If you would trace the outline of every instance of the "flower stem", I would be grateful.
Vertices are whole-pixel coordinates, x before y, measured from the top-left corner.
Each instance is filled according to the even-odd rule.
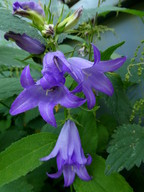
[[[70,185],[70,192],[73,192],[73,187],[74,186]]]

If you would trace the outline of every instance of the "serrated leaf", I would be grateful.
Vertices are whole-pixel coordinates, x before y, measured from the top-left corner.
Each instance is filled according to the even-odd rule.
[[[39,39],[37,40],[41,41],[41,43],[45,44],[45,39],[41,36],[40,35],[37,29],[33,27],[27,22],[23,20],[16,16],[13,16],[8,10],[4,9],[0,9],[0,16],[1,14],[0,21],[0,30],[5,31],[3,32],[13,31],[13,32],[22,34],[25,33],[29,36],[35,39]]]
[[[101,60],[109,60],[111,56],[114,51],[125,43],[125,41],[122,42],[117,44],[116,44],[110,47],[101,53]]]
[[[4,186],[0,188],[0,192],[32,192],[33,190],[33,186],[27,182],[27,180],[23,177],[19,179]]]
[[[113,138],[111,141],[107,151],[108,151],[109,155],[106,161],[106,174],[110,174],[113,172],[118,172],[125,168],[128,170],[129,170],[135,165],[139,167],[142,161],[143,163],[144,161],[144,152],[143,148],[144,144],[144,127],[139,126],[141,125],[132,124],[134,125],[128,124],[127,125],[123,125],[117,128],[117,129],[113,135],[112,138]]]
[[[53,134],[47,133],[37,133],[39,134],[34,134],[26,137],[14,143],[4,151],[0,153],[0,186],[4,186],[3,185],[15,180],[20,177],[26,175],[26,174],[42,164],[42,162],[40,162],[40,158],[41,158],[49,154],[54,146],[56,139],[56,138]]]
[[[22,87],[21,87],[19,78],[1,78],[0,81],[0,100],[2,100],[12,96],[19,93],[21,90],[22,92]]]
[[[40,71],[41,70],[41,66],[35,63],[30,59],[26,61],[21,61],[23,60],[29,56],[30,55],[26,52],[22,50],[10,47],[7,47],[3,46],[1,47],[0,48],[0,66],[16,67],[21,68],[22,68],[29,64],[30,66],[31,67]]]
[[[122,176],[116,173],[109,176],[107,176],[104,174],[105,164],[105,160],[99,156],[95,155],[93,155],[92,158],[93,158],[92,163],[90,166],[87,166],[88,171],[91,176],[92,176],[92,180],[87,182],[83,181],[78,178],[75,180],[74,185],[76,192],[130,192],[134,191],[132,189]]]

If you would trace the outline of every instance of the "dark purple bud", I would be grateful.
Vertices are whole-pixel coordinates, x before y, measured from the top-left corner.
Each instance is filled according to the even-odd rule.
[[[45,50],[45,46],[40,42],[37,40],[30,37],[25,34],[18,34],[13,32],[9,32],[5,34],[4,37],[7,40],[11,40],[15,41],[16,44],[22,49],[32,54],[42,54]]]

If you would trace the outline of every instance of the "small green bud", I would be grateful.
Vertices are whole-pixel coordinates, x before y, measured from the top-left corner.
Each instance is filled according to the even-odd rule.
[[[73,14],[66,18],[61,22],[57,24],[56,31],[58,33],[66,32],[66,31],[70,29],[76,25],[82,13],[83,8],[81,6],[80,8],[73,13]]]

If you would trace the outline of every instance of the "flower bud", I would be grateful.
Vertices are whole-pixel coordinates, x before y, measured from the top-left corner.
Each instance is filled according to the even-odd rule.
[[[81,7],[75,11],[72,15],[66,18],[60,23],[57,25],[56,31],[57,33],[61,33],[66,31],[70,29],[76,25],[82,13],[83,8]]]
[[[34,2],[30,1],[31,2],[14,2],[13,5],[13,14],[23,16],[21,17],[25,17],[33,21],[33,24],[39,28],[40,30],[43,27],[45,18],[45,14],[44,11],[40,5]]]
[[[5,39],[7,40],[11,40],[15,41],[16,44],[22,49],[32,54],[41,54],[45,51],[45,47],[42,43],[37,40],[30,37],[25,34],[21,34],[23,35],[17,33],[11,32],[11,31],[7,33],[4,36]]]
[[[43,36],[45,37],[49,37],[49,36],[54,34],[54,25],[52,24],[46,24],[45,23],[44,28],[42,31]]]

